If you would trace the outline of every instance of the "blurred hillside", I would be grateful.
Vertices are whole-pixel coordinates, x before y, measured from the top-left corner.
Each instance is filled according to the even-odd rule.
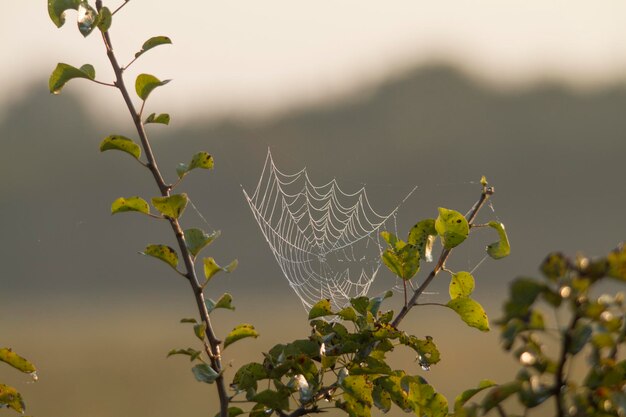
[[[305,314],[275,263],[240,190],[255,188],[269,146],[280,169],[290,173],[307,166],[312,179],[321,183],[336,177],[345,190],[354,191],[365,183],[374,206],[383,213],[395,207],[416,184],[419,190],[402,205],[398,219],[401,232],[424,216],[433,216],[438,206],[468,210],[480,193],[476,181],[484,174],[496,188],[493,215],[505,223],[513,244],[513,256],[497,263],[487,261],[478,271],[477,299],[485,303],[489,314],[496,318],[508,282],[519,274],[533,274],[546,252],[557,249],[572,254],[579,249],[589,254],[603,254],[626,237],[626,219],[620,214],[626,202],[624,178],[626,88],[619,86],[599,91],[575,92],[550,82],[525,91],[503,92],[478,84],[446,66],[424,67],[326,106],[295,110],[277,119],[260,122],[227,120],[209,125],[199,119],[194,125],[178,126],[175,113],[171,127],[150,126],[161,169],[173,180],[176,163],[188,160],[196,150],[207,150],[216,157],[216,168],[212,173],[194,172],[183,186],[212,228],[222,229],[222,237],[208,251],[224,263],[237,256],[241,266],[233,275],[220,279],[211,290],[217,296],[227,289],[235,295],[238,321],[253,321],[266,335],[248,349],[265,349],[276,341],[275,329],[285,313],[304,324]],[[109,205],[117,196],[153,196],[156,191],[146,171],[123,154],[97,152],[100,139],[113,132],[134,137],[131,125],[110,126],[106,122],[110,109],[102,109],[98,120],[90,120],[70,92],[86,86],[72,83],[60,97],[48,95],[43,82],[28,96],[17,98],[0,125],[1,144],[0,257],[2,268],[1,314],[14,313],[21,322],[1,321],[8,339],[46,369],[46,351],[58,342],[55,335],[63,334],[63,343],[93,352],[92,337],[114,327],[125,335],[123,340],[107,340],[108,348],[139,354],[152,328],[176,327],[176,319],[194,313],[187,305],[187,287],[158,262],[136,255],[148,243],[173,243],[166,225],[156,228],[151,220],[133,215],[110,217]],[[442,347],[461,335],[473,338],[467,343],[492,343],[481,353],[495,355],[497,331],[487,338],[476,332],[457,329],[463,326],[445,312],[438,330],[420,320],[407,324],[418,334],[431,333]],[[145,399],[141,390],[122,412],[142,410],[141,401],[157,401],[151,416],[171,415],[179,398]],[[39,415],[78,417],[78,411],[46,409],[43,383],[27,387]],[[455,259],[459,268],[471,268],[482,258],[483,242]],[[127,320],[119,317],[143,317],[150,321],[144,332],[119,330]],[[48,346],[34,346],[22,325],[38,329]],[[469,380],[455,377],[447,392],[490,376],[482,374]],[[177,346],[175,334],[163,329],[164,349]],[[103,405],[91,416],[114,415],[112,405],[102,398]],[[190,208],[187,224],[209,228]],[[431,371],[431,381],[451,382],[445,371]],[[307,327],[287,328],[288,337],[304,337]],[[102,369],[115,369],[118,364],[104,357]],[[156,312],[173,319],[167,323],[156,322]],[[182,387],[194,384],[185,368]],[[187,415],[205,415],[204,409],[189,409]],[[443,355],[450,365],[465,359]],[[160,358],[141,366],[162,367]],[[80,318],[99,324],[84,329]],[[447,282],[435,287],[445,298]],[[184,368],[186,364],[168,362],[168,368]],[[72,333],[67,327],[68,321],[82,330]],[[225,318],[225,330],[234,322],[232,315]],[[80,382],[78,369],[74,385],[88,387]],[[161,358],[166,350],[159,350],[154,357]],[[119,378],[132,378],[135,370]],[[439,310],[427,310],[432,318]]]

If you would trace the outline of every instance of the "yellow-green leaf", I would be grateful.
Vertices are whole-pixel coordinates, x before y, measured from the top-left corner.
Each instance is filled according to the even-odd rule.
[[[172,80],[160,80],[154,76],[149,74],[140,74],[136,79],[135,87],[137,95],[143,100],[145,101],[153,90],[170,82]]]
[[[206,335],[206,330],[207,326],[205,322],[201,323],[198,323],[193,326],[194,333],[198,339],[202,341],[205,339]]]
[[[452,299],[463,297],[469,297],[473,291],[475,287],[475,281],[473,277],[470,273],[465,271],[462,271],[452,275],[451,281],[449,285],[449,294]]]
[[[150,214],[150,209],[148,203],[143,199],[137,196],[132,197],[127,198],[121,197],[115,200],[112,204],[111,209],[111,213],[114,214],[124,212],[128,212],[132,211],[139,212],[145,214]]]
[[[205,302],[208,312],[210,313],[216,309],[220,308],[232,310],[235,310],[235,308],[232,304],[233,297],[230,293],[225,293],[219,298],[217,302],[216,302],[208,298]]]
[[[190,171],[197,168],[204,169],[213,169],[214,165],[214,161],[212,156],[206,152],[199,152],[194,155],[191,161],[187,164],[181,162],[177,168],[177,173],[179,178],[182,178]]]
[[[178,256],[175,250],[169,246],[163,245],[148,245],[142,254],[144,255],[151,256],[161,260],[169,265],[175,269],[178,264]]]
[[[135,58],[139,58],[142,54],[155,47],[160,45],[167,44],[171,44],[172,42],[170,38],[165,36],[155,36],[157,37],[152,37],[145,42],[142,46],[141,50],[135,54]]]
[[[22,357],[14,352],[9,348],[0,348],[0,361],[4,362],[8,364],[22,372],[27,373],[32,373],[36,371],[34,365],[26,359]]]
[[[81,78],[91,80],[95,80],[95,70],[93,66],[86,64],[78,68],[72,66],[64,63],[58,63],[55,69],[52,73],[49,80],[49,91],[54,94],[59,94],[62,89],[68,81],[77,78]]]
[[[457,313],[465,323],[472,327],[476,328],[482,331],[489,331],[489,322],[485,311],[479,303],[467,297],[459,297],[449,301],[446,305]]]
[[[25,409],[25,405],[21,395],[15,388],[2,384],[0,384],[0,408],[7,407],[12,409],[19,413],[23,413]]]
[[[177,194],[165,197],[156,197],[152,198],[152,203],[155,208],[163,215],[174,219],[178,219],[184,211],[188,202],[187,194],[183,193],[181,194]]]
[[[439,207],[439,215],[435,222],[435,228],[441,239],[443,245],[447,250],[455,247],[462,243],[467,237],[469,233],[469,224],[463,215],[457,211]]]
[[[510,244],[503,224],[499,222],[495,221],[491,221],[487,224],[496,230],[499,236],[499,241],[491,244],[487,246],[487,251],[488,255],[494,259],[500,259],[505,257],[510,254]]]
[[[331,304],[329,299],[322,299],[314,305],[311,309],[309,313],[308,319],[311,320],[320,317],[334,314],[331,308]]]
[[[100,147],[100,151],[103,152],[109,150],[117,150],[125,152],[129,154],[138,160],[141,155],[141,149],[132,139],[119,135],[112,135],[107,137],[101,142]]]
[[[373,404],[372,392],[373,386],[372,384],[365,375],[351,375],[345,377],[342,382],[341,385],[345,392],[349,394],[355,398],[359,401],[370,406]]]
[[[170,115],[165,113],[157,115],[156,113],[151,113],[146,119],[144,123],[147,124],[151,123],[155,123],[169,125],[170,121]]]
[[[245,414],[243,410],[237,407],[229,407],[228,410],[228,417],[235,417],[240,415]],[[220,412],[217,412],[214,417],[220,417]]]
[[[425,219],[414,225],[411,229],[408,236],[407,243],[414,245],[416,247],[421,259],[423,259],[429,262],[432,261],[432,248],[437,232],[435,228],[435,219]]]
[[[457,411],[469,400],[478,393],[488,388],[495,386],[497,384],[493,381],[489,380],[482,380],[479,384],[477,388],[470,389],[466,390],[461,394],[456,397],[455,401],[454,410]]]
[[[608,270],[607,275],[611,277],[626,281],[626,245],[622,245],[609,253],[607,257],[608,266]]]
[[[259,335],[252,324],[240,324],[233,329],[226,337],[224,341],[224,348],[241,339],[250,337],[257,338]]]

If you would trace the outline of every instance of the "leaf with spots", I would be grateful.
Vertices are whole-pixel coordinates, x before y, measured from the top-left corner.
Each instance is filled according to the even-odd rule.
[[[15,388],[2,384],[0,384],[0,408],[6,407],[10,408],[19,413],[23,413],[25,410],[25,405],[21,395]]]
[[[432,260],[432,249],[435,238],[437,236],[437,232],[435,228],[435,219],[425,219],[414,225],[411,229],[408,236],[407,243],[414,245],[416,247],[421,259],[431,262]]]
[[[487,314],[481,305],[474,300],[468,297],[459,297],[449,301],[446,305],[457,313],[465,323],[472,327],[476,328],[482,331],[489,331],[489,324]]]
[[[148,203],[143,199],[137,196],[132,197],[127,198],[121,197],[117,199],[112,203],[111,210],[111,214],[115,214],[125,212],[139,212],[145,214],[150,214],[150,209]]]
[[[187,164],[181,162],[177,168],[178,177],[182,179],[187,173],[196,168],[209,170],[213,169],[214,165],[214,161],[212,156],[206,152],[199,152],[194,155],[191,161]]]
[[[100,151],[103,152],[109,150],[117,150],[128,153],[136,159],[139,160],[141,153],[141,149],[132,139],[119,135],[111,135],[106,138],[101,142],[100,147]]]
[[[78,12],[77,23],[80,33],[85,37],[89,35],[97,25],[99,20],[99,16],[96,10],[86,1],[81,1],[78,8]]]
[[[178,256],[175,250],[169,246],[163,245],[148,245],[144,251],[139,253],[147,256],[151,256],[161,260],[169,265],[176,270],[178,263]]]
[[[79,68],[74,67],[68,64],[63,63],[59,63],[51,75],[49,81],[49,89],[52,94],[59,94],[67,82],[73,79],[80,78],[93,81],[95,78],[95,70],[93,66],[89,64],[85,64]]]
[[[463,297],[469,297],[472,293],[475,287],[475,281],[473,277],[469,272],[462,271],[452,275],[451,281],[449,285],[449,294],[452,299]]]
[[[177,219],[181,216],[185,209],[188,202],[187,194],[183,193],[181,194],[177,194],[165,197],[156,197],[152,198],[152,203],[155,208],[163,215],[170,218]]]
[[[359,401],[370,406],[373,404],[372,392],[373,386],[366,375],[350,375],[345,377],[341,383],[343,390]]]
[[[331,308],[331,304],[329,299],[322,299],[315,304],[311,309],[309,313],[308,318],[310,320],[320,317],[326,316],[334,314]]]
[[[487,246],[487,252],[490,257],[494,259],[500,259],[505,257],[510,254],[510,245],[506,231],[504,226],[501,222],[491,221],[487,224],[493,228],[497,231],[499,237],[499,241],[492,243]]]
[[[435,228],[442,241],[443,246],[447,249],[451,249],[462,243],[469,236],[469,224],[463,215],[457,211],[439,207],[439,215],[435,222]]]
[[[110,29],[112,22],[112,14],[109,8],[105,7],[103,7],[100,11],[98,20],[97,25],[100,31],[104,33],[108,31]]]
[[[14,368],[22,372],[27,373],[32,373],[36,371],[34,365],[26,359],[14,352],[9,348],[0,348],[0,361],[4,362],[8,364]]]
[[[256,338],[260,335],[255,329],[253,325],[249,324],[240,324],[233,329],[226,337],[224,341],[224,348],[241,339],[251,337]]]

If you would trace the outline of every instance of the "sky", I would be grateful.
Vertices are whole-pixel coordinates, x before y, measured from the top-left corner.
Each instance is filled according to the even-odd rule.
[[[183,117],[212,117],[228,115],[271,115],[293,106],[335,98],[380,81],[414,66],[435,61],[459,64],[471,75],[504,88],[514,88],[545,79],[562,80],[578,88],[593,88],[626,79],[626,2],[619,0],[588,1],[584,0],[443,0],[439,1],[399,0],[392,2],[349,0],[294,1],[290,0],[247,1],[231,0],[222,2],[190,0],[181,3],[158,0],[131,0],[114,19],[111,34],[120,61],[127,62],[148,37],[167,34],[175,44],[153,50],[129,69],[130,83],[139,72],[151,73],[162,79],[175,80],[151,100],[160,111],[178,112]],[[0,67],[0,112],[35,82],[43,83],[58,61],[78,66],[88,62],[95,65],[99,80],[112,80],[98,33],[83,40],[75,26],[76,12],[69,11],[66,25],[58,31],[48,18],[44,0],[4,1],[0,22],[0,33],[3,56],[7,58]],[[73,85],[67,89],[91,99],[89,109],[93,110],[96,103],[114,103],[118,94],[94,85],[89,87]],[[122,2],[104,1],[112,9]]]

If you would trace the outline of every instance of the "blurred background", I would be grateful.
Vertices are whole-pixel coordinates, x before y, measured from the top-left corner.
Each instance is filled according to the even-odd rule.
[[[193,152],[206,149],[216,157],[215,171],[192,173],[182,185],[205,220],[189,208],[184,225],[222,230],[222,237],[206,251],[224,265],[237,257],[241,265],[233,274],[216,277],[207,291],[216,300],[225,290],[233,294],[237,310],[215,312],[216,331],[223,335],[239,322],[253,322],[262,337],[239,342],[226,350],[225,359],[236,369],[278,343],[309,335],[306,313],[280,271],[243,197],[242,188],[254,190],[269,147],[280,170],[293,173],[306,165],[313,180],[322,184],[334,178],[349,192],[366,185],[373,207],[383,213],[391,210],[417,185],[417,191],[401,206],[397,219],[402,235],[418,219],[435,216],[438,205],[467,211],[478,197],[480,176],[485,174],[496,189],[492,210],[486,209],[481,219],[497,218],[506,224],[514,252],[507,260],[484,262],[476,272],[476,297],[493,320],[498,317],[510,281],[518,275],[534,275],[541,260],[551,250],[602,256],[626,237],[624,170],[626,119],[626,30],[623,25],[626,3],[614,0],[591,5],[584,1],[483,1],[309,2],[173,2],[133,0],[115,17],[111,32],[119,60],[127,63],[148,37],[168,34],[175,44],[152,50],[128,70],[129,85],[140,71],[175,80],[151,95],[146,112],[171,113],[172,125],[148,128],[162,171],[172,181],[177,163],[188,161]],[[136,137],[117,91],[79,80],[70,83],[59,97],[48,94],[47,79],[57,62],[95,65],[99,80],[112,81],[98,33],[83,39],[74,26],[75,12],[68,13],[68,24],[58,31],[48,19],[45,2],[26,1],[3,4],[0,25],[4,61],[0,68],[0,194],[0,345],[12,347],[38,365],[40,381],[35,384],[7,367],[0,367],[0,380],[17,387],[24,393],[30,415],[57,417],[147,415],[154,417],[213,415],[217,410],[212,388],[194,381],[186,358],[164,358],[170,348],[198,347],[190,328],[177,322],[195,314],[189,286],[158,261],[137,255],[149,243],[174,243],[167,226],[136,215],[109,216],[110,203],[119,196],[155,196],[156,190],[148,173],[123,154],[98,152],[98,142],[111,133]],[[450,398],[484,378],[504,381],[515,373],[516,361],[500,351],[496,326],[487,335],[467,328],[450,310],[420,306],[403,324],[417,336],[433,335],[442,353],[443,362],[424,374],[407,351],[398,352],[396,365],[421,374]],[[481,261],[484,245],[496,239],[490,232],[480,233],[469,250],[456,252],[449,264],[452,269],[471,269]],[[446,302],[447,276],[434,284],[427,301]],[[391,275],[382,270],[372,294],[390,286]],[[400,296],[389,304],[397,309]]]

